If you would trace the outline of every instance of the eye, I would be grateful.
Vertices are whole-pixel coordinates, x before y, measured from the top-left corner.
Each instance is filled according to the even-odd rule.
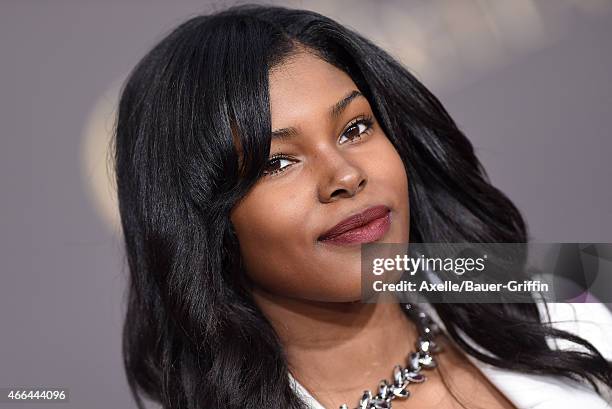
[[[346,137],[350,140],[358,139],[365,133],[371,130],[373,124],[373,120],[371,116],[367,116],[365,117],[356,119],[351,122],[341,136],[342,137]],[[344,143],[343,141],[339,143]]]
[[[265,166],[264,175],[272,175],[284,171],[289,165],[284,166],[283,162],[287,162],[291,163],[291,159],[286,156],[282,154],[272,155]]]
[[[350,140],[360,139],[364,133],[368,133],[372,128],[373,122],[372,116],[365,116],[351,121],[342,134],[341,137],[346,137]],[[280,153],[269,158],[267,163],[263,172],[263,176],[269,176],[280,173],[289,167],[294,160],[284,154]]]

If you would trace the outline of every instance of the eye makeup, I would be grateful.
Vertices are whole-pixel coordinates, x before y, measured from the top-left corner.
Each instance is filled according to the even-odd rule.
[[[373,116],[370,114],[364,114],[354,119],[349,122],[340,136],[339,138],[346,137],[348,133],[357,130],[357,134],[349,137],[349,143],[353,143],[353,141],[360,140],[364,134],[369,134],[372,129],[374,122]],[[281,152],[271,156],[268,160],[263,176],[272,176],[280,173],[292,165],[282,166],[282,161],[290,161],[294,160],[288,155]],[[345,142],[340,143],[344,144]]]

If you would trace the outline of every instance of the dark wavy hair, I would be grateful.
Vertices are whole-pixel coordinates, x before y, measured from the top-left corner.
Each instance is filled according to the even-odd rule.
[[[261,176],[269,156],[271,127],[268,72],[300,49],[305,49],[347,73],[369,101],[380,125],[404,162],[410,182],[410,240],[416,242],[502,242],[525,243],[528,239],[525,223],[519,211],[503,193],[492,186],[471,145],[438,100],[395,59],[361,35],[320,14],[310,11],[247,4],[191,18],[174,29],[146,54],[129,75],[122,88],[113,147],[121,219],[129,269],[128,305],[123,332],[123,358],[130,387],[139,408],[144,408],[144,396],[158,402],[165,408],[301,408],[305,406],[290,386],[286,356],[274,330],[246,290],[237,237],[229,218],[230,211]],[[612,387],[612,367],[591,343],[575,335],[550,327],[535,304],[433,304],[453,340],[469,355],[496,366],[533,374],[552,374],[590,383],[599,394],[598,382]],[[569,340],[585,347],[586,352],[552,349],[547,342],[549,337]],[[490,353],[474,349],[469,339]],[[242,154],[238,153],[234,138],[238,138]]]

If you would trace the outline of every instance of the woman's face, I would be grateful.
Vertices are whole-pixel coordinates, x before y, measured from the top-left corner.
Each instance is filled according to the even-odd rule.
[[[317,301],[356,301],[361,298],[360,243],[373,241],[393,243],[408,242],[409,228],[409,207],[407,177],[401,158],[379,125],[367,100],[347,74],[311,54],[301,52],[270,73],[270,90],[272,131],[283,130],[290,132],[272,132],[281,136],[272,140],[270,157],[283,155],[269,162],[267,172],[231,212],[231,220],[237,234],[246,272],[258,289],[282,296]],[[387,206],[390,223],[384,224],[385,218],[378,218],[359,230],[350,231],[332,241],[319,240],[322,235],[344,219],[378,205]]]

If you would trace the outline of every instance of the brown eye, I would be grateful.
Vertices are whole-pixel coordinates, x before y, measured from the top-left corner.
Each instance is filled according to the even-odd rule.
[[[341,137],[345,137],[351,140],[357,139],[361,137],[365,133],[371,129],[373,123],[372,118],[368,117],[367,118],[363,118],[355,121],[349,126],[341,136]],[[343,141],[339,143],[344,143]]]
[[[285,156],[278,155],[271,157],[268,161],[264,171],[264,175],[269,175],[281,172],[289,166],[290,166],[291,160]],[[289,162],[289,165],[284,166],[284,162]]]

